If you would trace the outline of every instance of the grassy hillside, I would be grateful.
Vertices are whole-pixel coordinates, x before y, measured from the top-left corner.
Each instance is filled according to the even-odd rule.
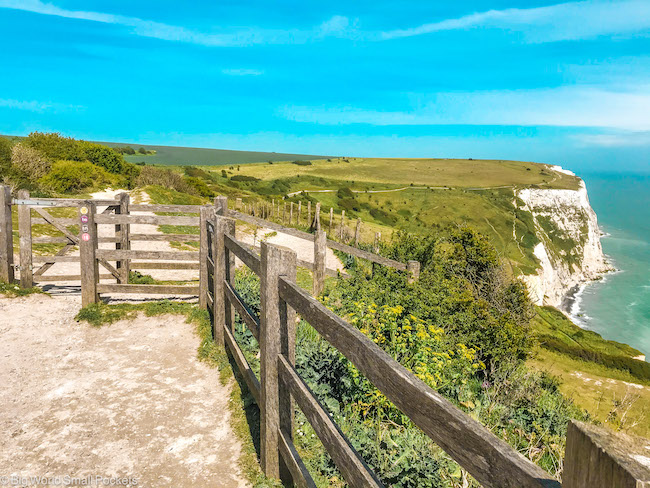
[[[137,150],[142,147],[148,151],[153,151],[155,154],[147,155],[138,154],[132,155],[125,155],[126,160],[133,163],[145,162],[146,164],[167,165],[209,165],[213,166],[234,165],[275,161],[283,161],[324,158],[324,156],[267,152],[241,151],[201,148],[166,146],[116,143],[108,142],[101,142],[110,147],[130,146]]]

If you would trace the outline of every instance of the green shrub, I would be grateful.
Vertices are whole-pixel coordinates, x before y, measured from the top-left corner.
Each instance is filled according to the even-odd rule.
[[[347,187],[343,187],[338,189],[336,194],[339,199],[349,198],[353,198],[356,196],[355,195],[350,188]]]
[[[12,150],[12,146],[11,141],[4,137],[0,137],[0,181],[2,181],[9,176],[10,167],[11,167]]]
[[[72,138],[62,136],[58,133],[51,133],[31,132],[25,140],[24,144],[37,150],[45,157],[53,161],[61,160],[74,161],[82,161],[86,158],[82,148],[76,140]]]
[[[126,163],[124,160],[122,155],[113,149],[106,146],[85,141],[78,141],[77,143],[82,152],[84,159],[89,161],[94,164],[103,168],[110,173],[120,174],[124,171]]]
[[[150,275],[143,274],[138,271],[129,271],[129,275],[128,282],[130,284],[155,284],[156,280]]]
[[[143,166],[135,181],[136,185],[139,186],[156,185],[175,190],[175,191],[194,194],[196,193],[195,189],[184,180],[183,176],[168,169],[159,168],[151,166]]]
[[[235,175],[230,178],[231,181],[240,182],[256,182],[261,181],[260,179],[252,176],[244,175]]]
[[[58,161],[52,165],[51,172],[39,179],[39,183],[43,186],[59,193],[64,193],[77,192],[102,186],[110,182],[110,178],[105,170],[89,162],[67,161]]]
[[[292,164],[293,164],[301,166],[305,166],[312,165],[312,163],[311,161],[297,160],[295,161],[294,160]]]
[[[194,177],[186,177],[185,181],[194,191],[191,193],[195,193],[203,197],[212,197],[216,195],[207,185],[204,180]]]

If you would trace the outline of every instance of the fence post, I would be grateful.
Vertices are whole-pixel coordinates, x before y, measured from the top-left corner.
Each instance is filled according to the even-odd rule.
[[[213,295],[214,299],[213,320],[213,340],[219,345],[224,346],[224,325],[231,325],[227,321],[225,293],[225,286],[224,282],[227,277],[227,268],[230,264],[226,262],[226,253],[224,235],[227,233],[234,235],[234,221],[216,214],[215,218],[214,233],[212,237],[212,255],[214,264],[213,281]]]
[[[225,247],[225,241],[223,246],[224,252],[224,261],[225,279],[234,289],[235,269],[235,254]],[[235,311],[229,300],[225,300],[225,324],[231,331],[233,334],[235,331]],[[236,220],[229,218],[222,219],[224,222],[224,233],[234,238],[235,238],[235,230]]]
[[[314,235],[314,256],[313,279],[313,294],[316,298],[323,291],[324,285],[326,266],[326,261],[327,237],[325,231],[317,230]]]
[[[295,363],[295,315],[279,296],[279,276],[285,276],[295,282],[296,274],[296,253],[288,249],[261,242],[260,290],[260,381],[261,385],[260,406],[260,459],[263,471],[268,476],[289,481],[290,477],[283,468],[278,448],[278,432],[281,427],[289,435],[292,431],[292,411],[289,391],[280,391],[278,373],[278,355],[284,353],[290,363]]]
[[[329,218],[329,231],[328,233],[330,237],[332,236],[333,220],[333,207],[330,207]]]
[[[608,429],[571,420],[568,424],[562,488],[573,488],[646,487],[650,486],[650,463],[646,460],[650,459],[650,448],[646,439],[610,431]],[[646,459],[645,464],[640,459]]]
[[[343,241],[344,231],[345,214],[345,210],[342,210],[341,218],[340,231],[340,235],[339,237],[340,241]]]
[[[293,214],[294,202],[291,202],[290,205],[289,223],[290,226],[293,222]]]
[[[94,220],[96,209],[95,203],[91,200],[87,200],[80,206],[79,211],[80,218],[82,225],[86,225],[88,232],[81,232],[79,243],[80,251],[81,283],[82,307],[98,302],[97,284],[99,275],[98,262],[96,258],[96,251],[98,242],[97,235],[97,227]]]
[[[240,211],[241,211],[242,207],[242,198],[236,198],[235,206],[235,210]]]
[[[8,283],[13,283],[14,279],[14,274],[13,237],[11,191],[9,186],[0,186],[0,279]]]
[[[374,253],[377,254],[379,253],[380,248],[381,234],[380,232],[376,232],[375,234],[374,247]]]
[[[297,225],[300,225],[301,219],[301,215],[302,201],[300,201],[298,202],[297,215]]]
[[[411,260],[407,262],[408,283],[410,284],[414,283],[419,280],[420,270],[420,261]]]
[[[24,204],[18,206],[19,241],[20,269],[20,286],[23,288],[29,288],[33,286],[32,244],[31,217],[31,207]],[[18,199],[28,200],[30,196],[29,190],[20,190],[18,193]]]
[[[226,196],[217,196],[214,200],[215,211],[216,215],[226,216],[227,215],[228,205],[228,200]]]
[[[314,220],[312,226],[313,229],[320,231],[321,227],[320,218],[321,207],[321,203],[317,201],[315,211]]]
[[[311,201],[308,201],[307,210],[307,218],[306,223],[307,225],[311,225],[312,222],[311,217]]]
[[[115,225],[115,234],[118,239],[115,246],[117,250],[121,249],[126,250],[130,249],[130,223],[125,223]],[[119,272],[120,276],[118,283],[123,284],[127,284],[129,279],[130,265],[130,261],[127,259],[116,261],[116,266]],[[116,198],[119,202],[115,212],[117,214],[129,215],[129,212],[130,197],[128,193],[124,192],[119,194]]]
[[[361,228],[362,223],[360,218],[358,218],[356,224],[354,243],[354,247],[358,247],[359,243]]]
[[[208,255],[208,235],[207,222],[213,212],[213,208],[207,205],[205,205],[200,208],[200,225],[199,272],[199,307],[204,310],[207,309],[208,277],[207,259]]]

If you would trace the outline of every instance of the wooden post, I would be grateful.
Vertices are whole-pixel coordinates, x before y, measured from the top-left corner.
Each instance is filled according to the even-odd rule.
[[[219,345],[224,346],[224,327],[227,323],[227,318],[225,300],[225,282],[227,275],[227,270],[224,233],[234,233],[234,222],[228,224],[228,218],[217,215],[215,217],[214,234],[212,237],[212,254],[214,263],[213,282],[214,310],[213,308],[213,340]]]
[[[11,191],[9,186],[0,186],[0,280],[4,281],[8,283],[13,283],[14,277],[13,235],[12,216]]]
[[[302,201],[299,201],[298,203],[297,216],[297,225],[300,225],[301,219],[301,215]]]
[[[307,217],[306,224],[310,226],[311,226],[312,222],[311,217],[311,201],[308,201],[307,212]]]
[[[641,488],[650,487],[650,447],[647,439],[614,432],[602,427],[571,420],[568,424],[562,488],[608,488],[612,487],[631,488]]]
[[[235,206],[235,210],[240,211],[241,211],[242,207],[242,198],[236,198]]]
[[[207,296],[208,292],[208,264],[207,260],[208,254],[208,235],[207,222],[214,214],[214,207],[205,205],[200,208],[200,213],[199,262],[199,308],[207,310],[208,306]]]
[[[116,250],[126,250],[130,249],[130,224],[126,223],[115,225],[115,236],[119,239],[115,246]],[[127,259],[116,261],[116,266],[120,276],[117,283],[124,284],[128,284],[130,267],[130,261]],[[115,197],[119,201],[119,205],[114,213],[128,215],[129,211],[130,197],[128,193],[124,192]]]
[[[289,223],[290,226],[293,222],[293,214],[294,202],[291,202],[290,205]]]
[[[328,231],[329,236],[332,236],[333,222],[333,209],[331,206],[329,214],[329,233]]]
[[[92,200],[86,200],[79,208],[79,216],[82,226],[87,226],[88,232],[81,232],[79,241],[80,253],[81,283],[82,307],[98,302],[97,284],[99,275],[98,262],[96,258],[96,251],[98,246],[97,229],[95,222],[96,206]]]
[[[312,227],[312,228],[316,230],[320,230],[321,228],[320,217],[321,207],[321,203],[317,201],[315,212],[314,221]]]
[[[360,218],[358,218],[356,224],[355,234],[354,241],[354,246],[358,248],[359,243],[361,228],[362,223]]]
[[[324,285],[326,266],[326,261],[327,237],[325,231],[317,230],[314,235],[314,256],[313,279],[313,294],[316,298],[323,291]]]
[[[412,284],[419,280],[420,270],[420,262],[413,260],[407,262],[408,283]]]
[[[31,207],[27,205],[22,204],[18,206],[19,243],[20,267],[20,286],[23,288],[29,288],[33,286],[32,243],[31,218]],[[27,190],[20,190],[18,193],[18,198],[27,200],[31,196]]]
[[[228,205],[228,200],[226,196],[218,196],[214,199],[215,213],[217,215],[225,216],[227,215]]]
[[[377,254],[378,254],[380,250],[381,234],[380,232],[376,232],[375,234],[374,245],[374,253]]]
[[[292,431],[292,410],[289,392],[284,390],[280,391],[278,373],[278,356],[283,353],[293,365],[295,350],[295,320],[294,315],[286,304],[282,304],[279,295],[279,276],[285,276],[295,281],[296,273],[296,253],[288,249],[261,242],[260,288],[260,381],[261,385],[260,404],[260,458],[262,469],[267,476],[274,478],[282,478],[287,482],[285,469],[281,469],[281,459],[279,453],[278,432],[281,427],[289,435]]]
[[[225,247],[225,242],[224,244],[224,257],[225,279],[234,289],[235,283],[235,254]],[[230,301],[225,300],[225,324],[231,331],[233,334],[235,331],[235,311]],[[224,221],[224,233],[235,239],[235,229],[236,221],[227,217]]]
[[[343,241],[344,231],[345,214],[345,210],[342,210],[341,218],[340,231],[340,240]]]

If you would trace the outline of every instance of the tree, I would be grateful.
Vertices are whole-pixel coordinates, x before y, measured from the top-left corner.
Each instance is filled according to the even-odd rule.
[[[1,181],[8,177],[10,172],[11,164],[11,143],[8,139],[0,137],[0,181]]]
[[[41,153],[31,147],[19,143],[14,146],[11,151],[11,160],[12,168],[16,177],[24,178],[28,180],[34,181],[44,176],[50,171],[51,167],[50,161],[43,157]]]
[[[145,155],[149,154],[148,153],[148,152],[144,147],[140,147],[138,150],[138,153]]]

